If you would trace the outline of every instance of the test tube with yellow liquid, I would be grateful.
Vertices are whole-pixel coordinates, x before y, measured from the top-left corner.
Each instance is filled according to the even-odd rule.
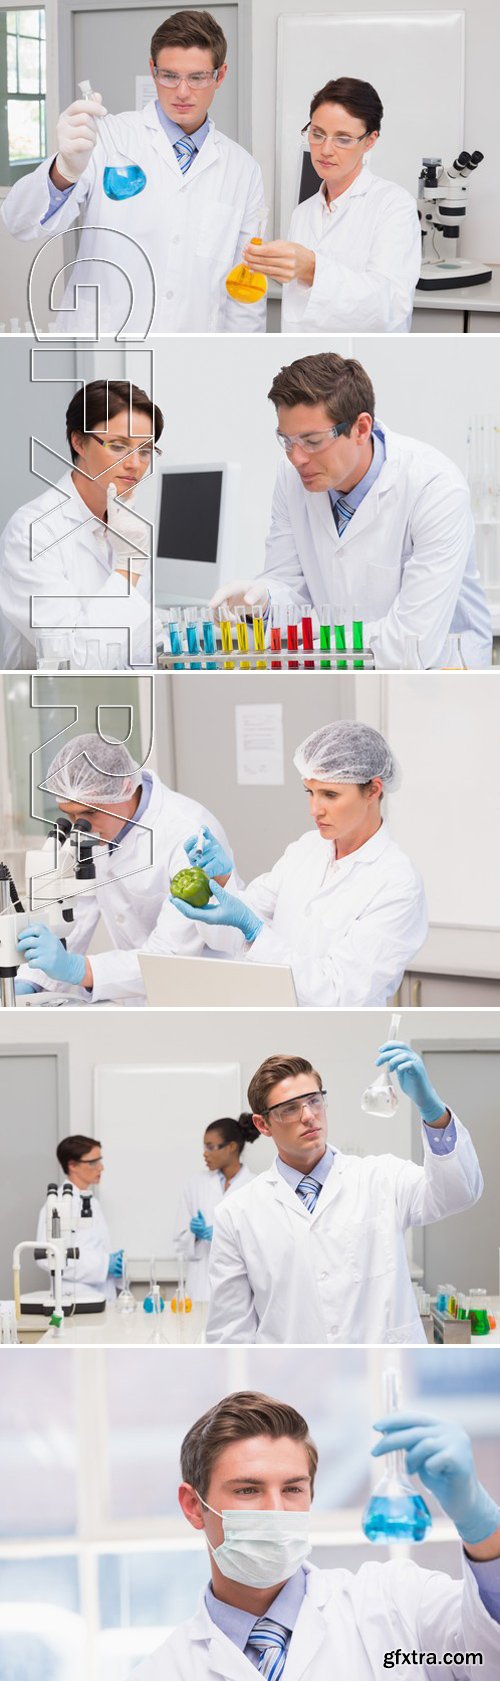
[[[240,263],[233,268],[226,278],[226,290],[233,301],[244,304],[250,304],[258,302],[267,292],[267,280],[264,274],[253,273],[245,264]],[[268,208],[263,206],[256,216],[256,231],[251,236],[250,244],[262,245],[268,215]]]
[[[220,625],[222,649],[223,653],[233,653],[233,648],[232,627],[229,615],[229,609],[227,603],[222,603],[220,607],[219,619]],[[224,670],[234,670],[234,660],[224,661]]]
[[[236,626],[237,639],[238,649],[241,654],[249,652],[249,645],[248,628],[244,611],[241,611],[238,615]],[[239,670],[251,670],[250,660],[242,660],[239,664]]]
[[[253,625],[254,647],[256,653],[261,652],[265,653],[265,632],[264,621],[261,615],[253,616]],[[257,659],[255,669],[258,670],[266,670],[266,661]]]

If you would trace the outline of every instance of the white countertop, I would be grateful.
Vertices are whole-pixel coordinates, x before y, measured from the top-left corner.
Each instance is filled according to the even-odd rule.
[[[406,965],[409,973],[425,973],[448,974],[455,977],[465,976],[496,980],[500,979],[500,930],[442,927],[432,927],[424,944],[413,960]]]
[[[43,1344],[52,1342],[65,1347],[89,1345],[94,1347],[107,1345],[114,1346],[146,1345],[155,1346],[152,1315],[145,1312],[140,1301],[135,1312],[126,1315],[119,1312],[115,1303],[107,1304],[105,1311],[99,1314],[80,1314],[65,1320],[63,1332],[56,1337],[47,1327],[40,1340]],[[168,1300],[160,1320],[162,1340],[170,1345],[184,1344],[189,1345],[199,1344],[203,1341],[207,1312],[207,1303],[194,1303],[191,1312],[185,1315],[173,1313]],[[32,1334],[33,1320],[32,1316],[25,1327],[28,1335]]]
[[[441,309],[453,309],[467,311],[478,311],[490,313],[500,312],[500,265],[491,265],[493,270],[491,281],[479,284],[454,288],[423,291],[417,289],[414,300],[414,308]]]

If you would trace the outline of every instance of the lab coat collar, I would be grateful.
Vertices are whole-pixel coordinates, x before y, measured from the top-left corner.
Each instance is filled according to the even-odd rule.
[[[308,1211],[300,1197],[279,1171],[276,1158],[265,1177],[271,1183],[278,1201],[285,1205],[299,1217],[314,1221],[320,1213],[333,1199],[340,1191],[340,1180],[345,1170],[346,1157],[330,1143],[330,1147],[334,1152],[334,1162],[325,1182],[315,1208],[312,1213]],[[314,1177],[314,1168],[312,1172]]]
[[[304,1569],[306,1573],[306,1592],[298,1616],[287,1657],[287,1681],[301,1681],[301,1677],[309,1670],[311,1660],[323,1640],[326,1624],[322,1609],[331,1596],[331,1586],[325,1573],[306,1562]],[[209,1642],[207,1676],[207,1681],[221,1677],[225,1681],[247,1681],[249,1670],[248,1660],[214,1624],[209,1616],[203,1591],[196,1613],[190,1625],[190,1637],[192,1641]]]
[[[79,494],[72,477],[72,472],[69,468],[54,488],[61,494],[61,500],[50,509],[51,516],[56,510],[61,521],[69,530],[78,528],[78,540],[81,545],[91,550],[94,555],[96,538],[102,543],[102,558],[105,563],[107,555],[105,540],[107,536],[105,523],[90,511]],[[44,552],[38,550],[36,538],[37,526],[40,521],[43,531],[43,523],[48,516],[45,509],[33,523],[33,544],[35,553]]]
[[[200,150],[195,157],[186,175],[182,174],[173,146],[159,120],[156,108],[156,103],[152,98],[145,107],[142,113],[144,124],[148,132],[148,138],[155,151],[159,152],[175,176],[180,190],[187,186],[191,178],[199,175],[201,171],[217,160],[219,137],[212,118],[208,118],[209,132]]]
[[[353,197],[364,196],[370,189],[375,179],[367,163],[365,161],[360,172],[351,185],[332,202],[335,208],[343,209]],[[319,196],[326,200],[326,184],[323,180],[319,189]],[[334,210],[329,210],[329,214],[334,214]]]
[[[377,518],[380,499],[390,491],[396,483],[399,475],[401,459],[397,435],[388,431],[382,422],[377,418],[375,423],[384,441],[386,456],[378,475],[360,504],[341,537],[338,534],[328,491],[317,494],[303,490],[313,534],[318,523],[324,528],[334,546],[345,550],[349,542],[359,535],[360,531],[373,524]],[[291,463],[287,463],[288,470],[295,474],[296,470]]]

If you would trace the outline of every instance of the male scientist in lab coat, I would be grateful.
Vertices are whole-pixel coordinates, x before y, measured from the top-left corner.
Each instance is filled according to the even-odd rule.
[[[269,395],[278,416],[277,438],[284,453],[275,484],[264,574],[252,581],[237,580],[213,597],[217,608],[223,599],[234,609],[237,605],[285,614],[288,606],[321,614],[325,605],[349,627],[354,617],[364,620],[364,647],[372,649],[378,669],[433,668],[456,663],[447,646],[450,636],[460,636],[464,665],[483,668],[491,665],[492,635],[490,618],[475,558],[474,527],[467,483],[451,459],[419,440],[393,433],[375,417],[375,397],[370,377],[359,362],[328,351],[296,360],[276,374]]]
[[[255,232],[264,192],[260,167],[244,149],[217,129],[207,112],[227,73],[227,44],[221,27],[207,11],[184,8],[161,23],[153,35],[149,62],[156,96],[141,110],[108,116],[99,94],[73,102],[57,121],[57,152],[14,185],[1,210],[10,233],[27,241],[64,233],[75,223],[83,228],[78,253],[61,306],[60,331],[73,332],[74,288],[77,281],[99,291],[100,331],[115,334],[127,320],[127,331],[148,329],[143,317],[147,259],[155,277],[157,292],[153,328],[162,332],[265,332],[266,298],[249,305],[231,301],[224,286],[227,274],[241,259],[242,249]],[[138,164],[146,179],[133,196],[107,197],[102,181],[109,162],[123,167]],[[95,326],[95,297],[92,292],[78,304],[79,330]]]
[[[398,1077],[401,1088],[421,1112],[424,1166],[389,1154],[361,1157],[344,1154],[328,1142],[326,1096],[320,1075],[305,1058],[271,1056],[251,1079],[248,1096],[256,1128],[274,1141],[278,1153],[272,1167],[216,1210],[209,1273],[210,1301],[206,1336],[209,1342],[293,1344],[338,1343],[413,1343],[426,1341],[412,1286],[403,1236],[408,1228],[424,1226],[472,1207],[482,1195],[483,1179],[470,1134],[433,1089],[421,1058],[408,1046],[391,1040],[381,1048],[378,1061]]]
[[[37,632],[53,630],[54,662],[57,669],[57,634],[61,631],[61,650],[70,631],[71,659],[75,666],[95,665],[97,643],[100,666],[150,666],[153,658],[151,526],[134,511],[135,494],[142,479],[151,470],[163,426],[162,412],[143,391],[128,382],[100,379],[81,386],[72,398],[66,413],[66,438],[73,465],[58,482],[15,512],[0,537],[0,668],[35,670]]]
[[[100,1140],[75,1133],[60,1141],[55,1152],[65,1180],[72,1184],[72,1195],[75,1242],[79,1250],[79,1260],[69,1262],[63,1275],[66,1287],[75,1284],[84,1285],[110,1301],[115,1299],[117,1291],[116,1281],[121,1279],[123,1271],[123,1250],[112,1251],[108,1227],[98,1199],[93,1189],[99,1185],[103,1170],[103,1161]],[[37,1231],[37,1243],[44,1244],[46,1237],[46,1208],[44,1204],[40,1212]],[[48,1270],[46,1262],[39,1262],[44,1270]]]
[[[161,953],[200,954],[205,942],[195,929],[190,930],[169,904],[170,881],[179,869],[189,867],[184,842],[188,830],[198,833],[203,825],[214,826],[223,844],[227,845],[221,826],[202,805],[166,787],[155,773],[138,766],[122,743],[106,741],[96,734],[85,734],[68,740],[53,760],[41,787],[55,797],[60,810],[75,823],[83,817],[102,842],[93,852],[97,878],[77,900],[65,945],[40,919],[21,934],[18,948],[25,960],[16,982],[16,991],[79,989],[78,998],[86,1002],[146,1000],[137,952],[158,950],[154,934],[161,914]],[[100,917],[109,937],[111,949],[87,955]]]
[[[462,1428],[443,1420],[422,1419],[419,1412],[396,1413],[375,1422],[379,1438],[371,1453],[380,1458],[399,1447],[405,1452],[408,1472],[415,1472],[453,1525],[460,1548],[461,1581],[435,1568],[423,1568],[408,1557],[366,1561],[356,1570],[341,1567],[325,1570],[311,1563],[313,1494],[319,1456],[305,1419],[290,1403],[246,1390],[222,1398],[194,1423],[182,1443],[179,1503],[188,1522],[206,1538],[211,1576],[192,1618],[178,1625],[163,1644],[133,1672],[133,1681],[246,1681],[255,1671],[273,1681],[339,1681],[378,1681],[385,1669],[416,1661],[420,1675],[430,1681],[435,1663],[446,1663],[449,1676],[472,1678],[479,1652],[486,1681],[493,1681],[500,1671],[500,1508],[477,1478],[470,1439]]]

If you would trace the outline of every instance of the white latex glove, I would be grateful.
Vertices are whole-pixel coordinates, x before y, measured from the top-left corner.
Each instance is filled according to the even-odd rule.
[[[267,609],[269,602],[269,593],[267,589],[261,582],[257,583],[247,580],[237,580],[229,583],[222,587],[215,593],[210,602],[210,607],[217,612],[223,604],[227,604],[231,615],[239,608],[254,614],[263,614]]]
[[[107,528],[108,536],[113,552],[115,570],[125,566],[130,558],[131,570],[135,575],[141,575],[150,556],[150,529],[129,506],[125,507],[117,498],[116,486],[112,483],[108,486],[107,499]]]
[[[106,109],[103,104],[100,94],[93,94],[92,98],[76,100],[59,116],[56,129],[58,150],[55,165],[60,175],[71,183],[77,181],[84,171],[88,164],[97,140],[97,132],[96,119],[106,115]]]

